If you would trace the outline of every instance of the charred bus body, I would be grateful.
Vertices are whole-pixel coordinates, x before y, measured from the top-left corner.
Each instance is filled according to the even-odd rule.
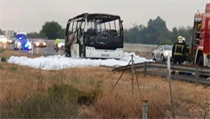
[[[65,39],[65,52],[66,56],[74,57],[77,58],[81,57],[86,58],[113,58],[118,59],[122,57],[123,53],[123,28],[122,21],[120,17],[121,16],[106,14],[93,14],[85,13],[68,20],[66,28]]]

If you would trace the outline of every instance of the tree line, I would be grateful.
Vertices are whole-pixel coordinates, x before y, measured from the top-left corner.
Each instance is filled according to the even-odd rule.
[[[189,26],[185,27],[178,27],[180,28],[174,27],[171,31],[167,29],[165,21],[158,16],[157,18],[153,20],[151,19],[148,21],[147,26],[141,25],[143,24],[138,25],[134,24],[132,28],[124,30],[124,39],[126,43],[132,43],[151,44],[172,44],[176,42],[177,41],[177,37],[180,35],[186,38],[186,42],[189,44],[191,42],[192,34],[192,27]]]
[[[180,35],[186,38],[186,42],[189,44],[190,44],[192,36],[192,27],[189,26],[185,27],[178,27],[180,28],[174,27],[171,32],[166,26],[166,22],[163,19],[158,16],[157,18],[153,20],[151,19],[148,21],[147,26],[145,26],[141,24],[139,25],[135,24],[129,29],[124,29],[124,42],[127,43],[132,43],[151,44],[172,44],[176,42],[177,41],[177,37]],[[58,22],[54,21],[47,21],[49,22],[45,22],[40,31],[41,32],[34,32],[28,33],[28,37],[31,38],[44,38],[49,39],[64,38],[65,32],[65,28],[62,28],[60,24]],[[0,30],[0,35],[2,32],[0,28]]]
[[[45,22],[43,26],[42,27],[42,28],[39,33],[35,32],[32,32],[27,34],[29,38],[42,38],[51,39],[53,40],[57,38],[61,38],[64,39],[65,31],[65,29],[62,29],[62,27],[58,22],[54,21],[47,21],[49,22]]]
[[[0,28],[0,35],[3,35],[3,32]]]

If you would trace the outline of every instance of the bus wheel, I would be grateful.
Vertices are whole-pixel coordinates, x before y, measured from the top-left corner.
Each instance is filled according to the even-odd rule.
[[[203,66],[203,55],[200,55],[198,60],[198,64],[199,66]]]

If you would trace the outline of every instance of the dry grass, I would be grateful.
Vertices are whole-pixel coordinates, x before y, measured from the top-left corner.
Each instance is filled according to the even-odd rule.
[[[34,58],[39,56],[41,55],[35,55],[37,54],[32,55],[29,53],[24,53],[12,50],[4,49],[0,49],[1,53],[0,51],[0,57],[4,57],[4,58],[8,59],[12,56],[26,56],[32,58]]]
[[[80,113],[77,117],[84,118],[141,118],[142,112],[142,104],[143,100],[148,100],[148,114],[149,118],[171,118],[171,109],[169,93],[169,88],[168,83],[166,78],[151,76],[144,77],[141,73],[137,74],[140,87],[139,91],[137,84],[135,79],[134,82],[134,90],[132,95],[131,88],[131,76],[129,72],[125,73],[116,86],[112,92],[110,92],[119,77],[122,72],[112,72],[110,68],[96,67],[72,68],[56,71],[45,71],[23,66],[19,66],[14,64],[9,64],[5,62],[1,62],[0,67],[0,91],[1,95],[0,97],[1,105],[4,104],[7,99],[13,99],[20,100],[24,97],[30,97],[34,92],[38,92],[45,95],[48,89],[54,84],[65,84],[72,85],[76,88],[82,91],[89,91],[93,89],[97,86],[102,89],[102,92],[95,103],[89,106],[83,105],[80,108]],[[206,87],[201,85],[196,86],[192,83],[184,82],[176,80],[172,80],[172,91],[176,118],[203,118],[205,111],[205,104],[210,101],[210,87]]]

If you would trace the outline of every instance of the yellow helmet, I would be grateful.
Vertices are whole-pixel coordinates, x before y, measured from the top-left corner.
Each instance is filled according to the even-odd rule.
[[[178,41],[182,40],[183,37],[182,36],[178,36],[177,39]]]
[[[200,30],[201,28],[201,23],[199,24],[198,25],[197,29]]]

